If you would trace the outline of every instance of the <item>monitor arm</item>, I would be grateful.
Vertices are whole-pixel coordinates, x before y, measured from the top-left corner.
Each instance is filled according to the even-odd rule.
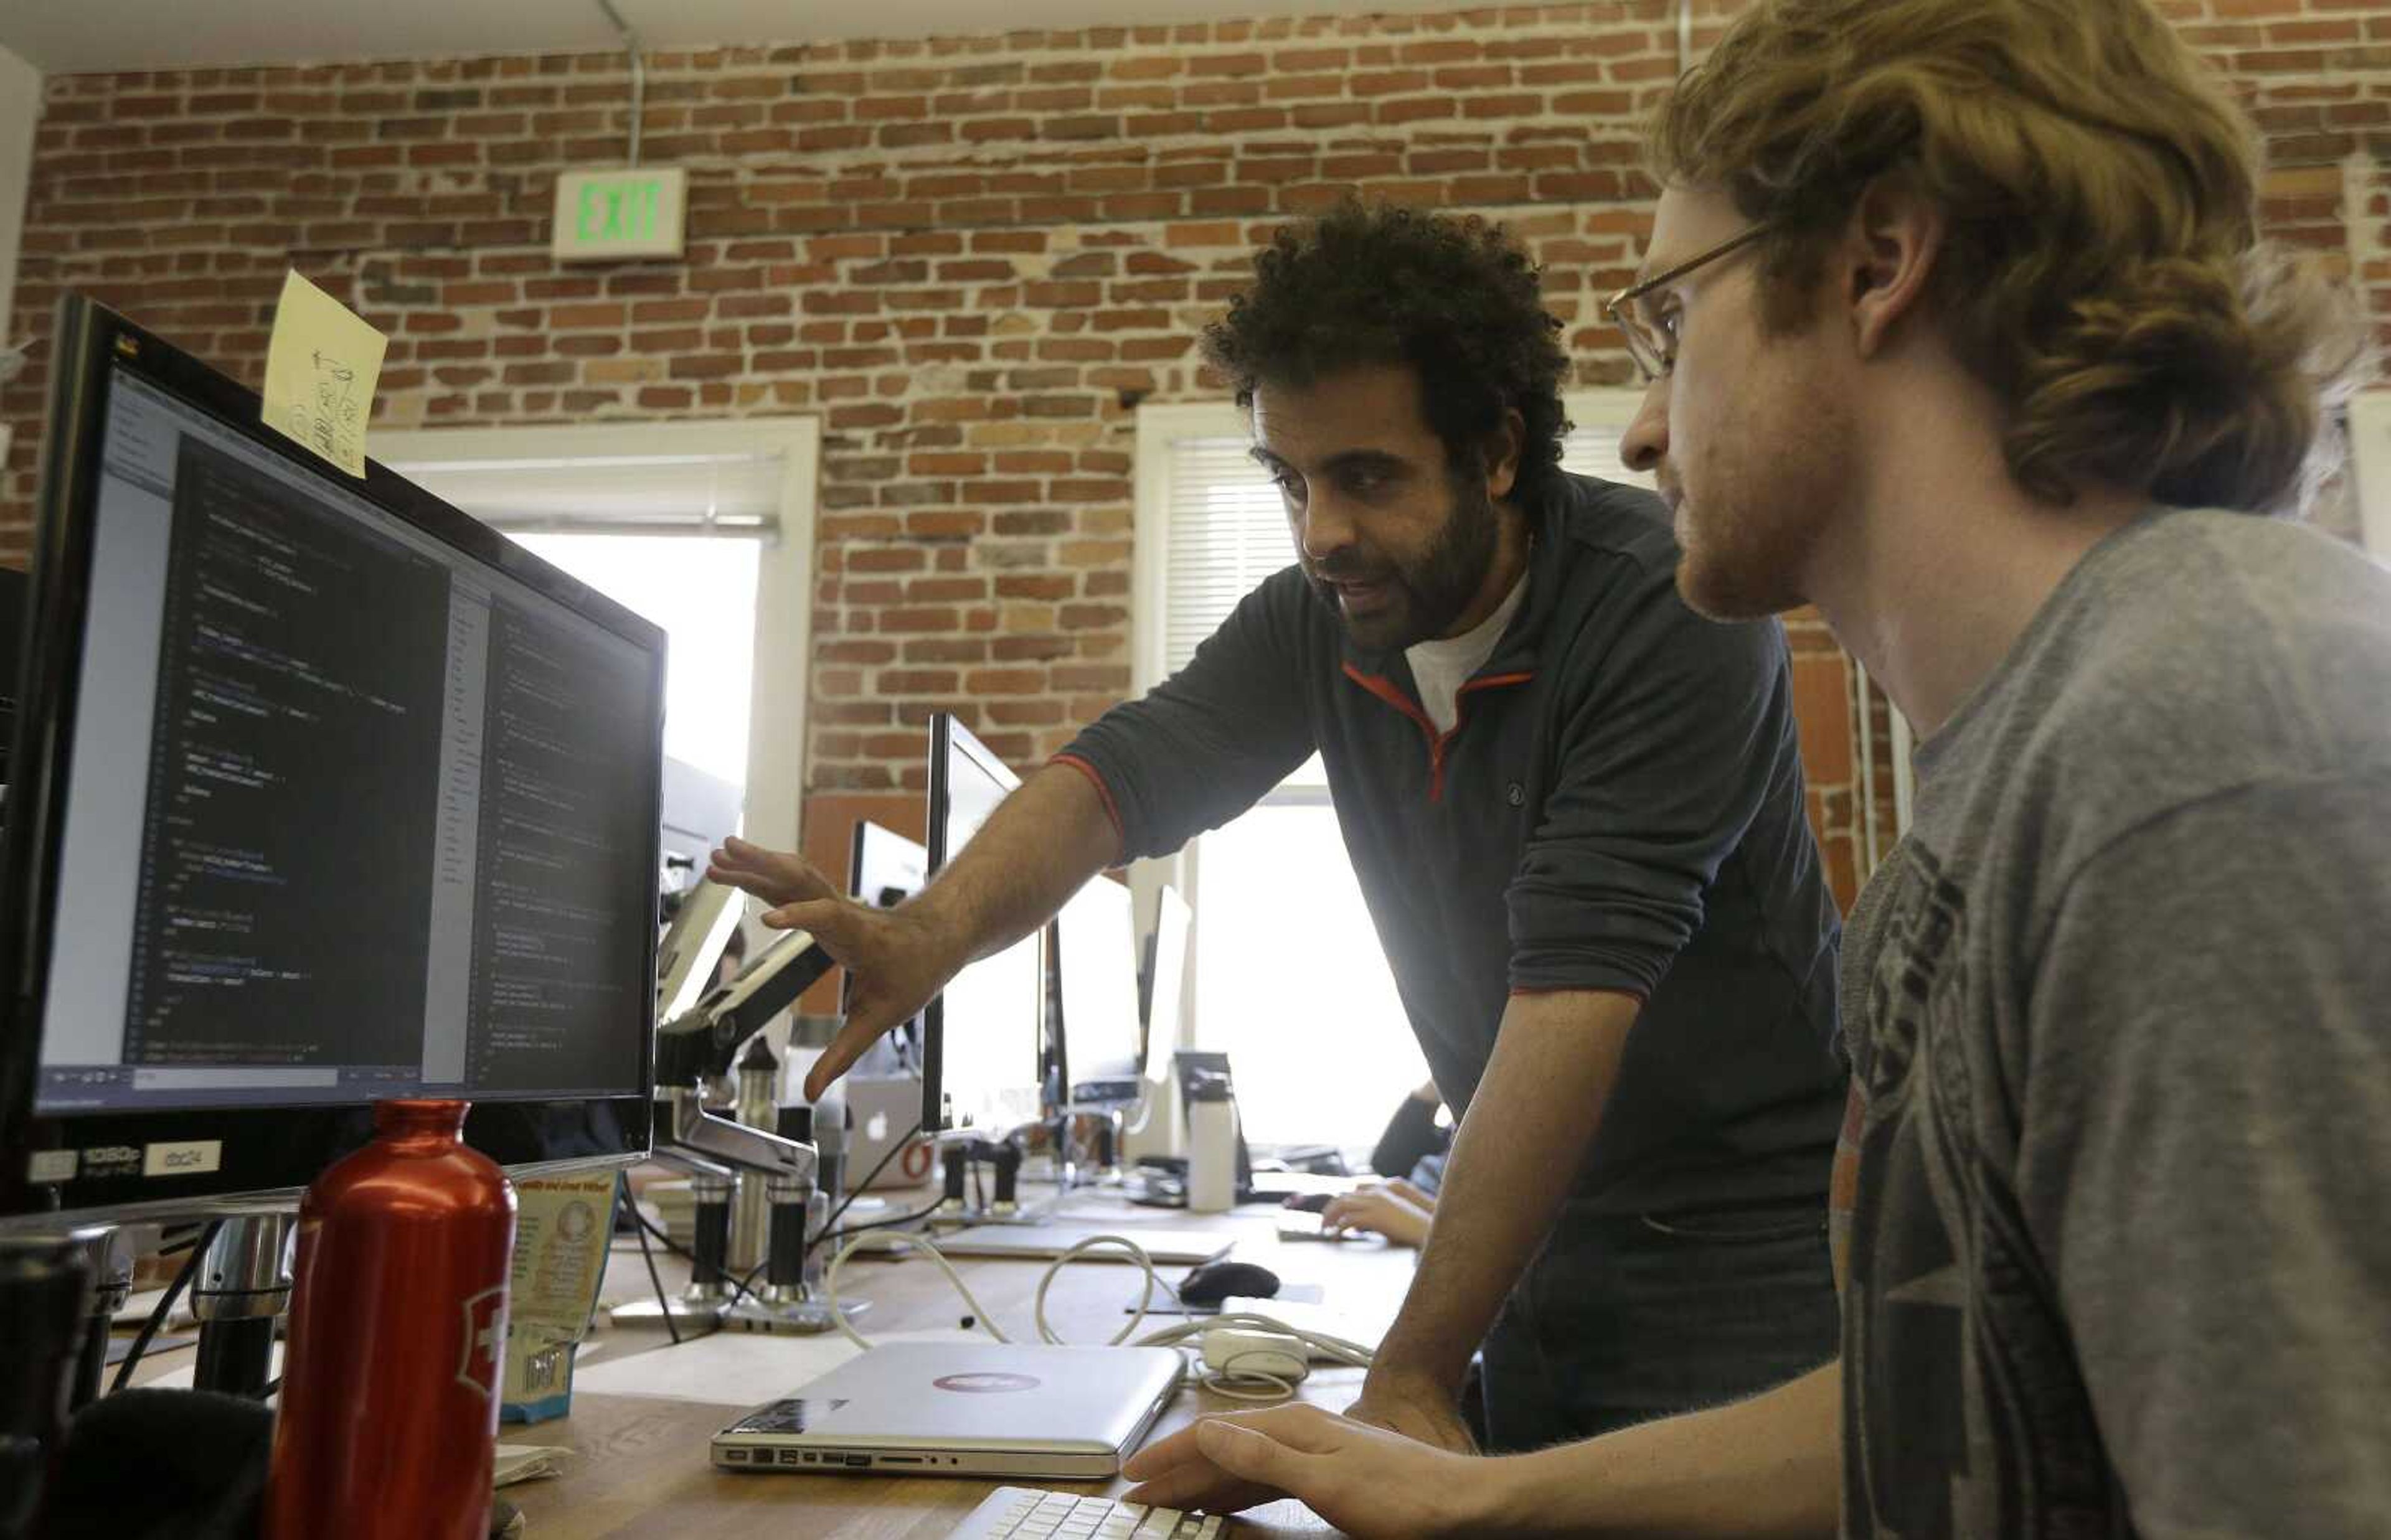
[[[704,1110],[700,1089],[705,1077],[729,1074],[743,1045],[836,965],[808,931],[791,931],[773,943],[732,982],[708,993],[693,1007],[659,1027],[656,1054],[658,1096],[670,1104],[660,1144],[700,1160],[812,1180],[817,1164],[815,1148],[715,1116]]]

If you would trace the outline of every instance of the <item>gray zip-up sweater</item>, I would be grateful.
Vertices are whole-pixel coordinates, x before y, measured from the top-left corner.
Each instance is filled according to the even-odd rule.
[[[1453,731],[1435,731],[1401,652],[1364,652],[1293,566],[1260,584],[1175,676],[1091,725],[1059,757],[1094,779],[1120,831],[1124,857],[1162,854],[1237,815],[1317,749],[1323,756],[1340,827],[1414,1029],[1446,1101],[1466,1110],[1487,1065],[1508,995],[1517,991],[1609,990],[1644,1001],[1608,1111],[1574,1187],[1581,1205],[1601,1213],[1667,1211],[1824,1196],[1843,1093],[1833,984],[1839,923],[1806,818],[1785,641],[1777,623],[1720,625],[1693,615],[1674,588],[1677,553],[1660,501],[1642,490],[1556,472],[1528,502],[1533,537],[1527,599],[1486,663],[1460,689]]]

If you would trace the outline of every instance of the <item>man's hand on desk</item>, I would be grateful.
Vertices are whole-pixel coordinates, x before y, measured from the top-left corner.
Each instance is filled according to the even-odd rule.
[[[1429,1378],[1375,1367],[1365,1380],[1362,1396],[1347,1409],[1347,1418],[1456,1455],[1474,1455],[1479,1452],[1474,1439],[1459,1413],[1454,1396]]]
[[[1138,1454],[1123,1472],[1141,1484],[1127,1495],[1131,1502],[1228,1513],[1291,1495],[1355,1540],[1425,1540],[1485,1534],[1497,1464],[1447,1452],[1308,1405],[1208,1418]]]
[[[917,1014],[963,965],[958,948],[935,926],[929,914],[915,904],[880,910],[845,896],[801,855],[769,850],[732,837],[712,854],[707,879],[741,889],[771,905],[761,918],[774,929],[808,930],[848,973],[845,1024],[808,1075],[806,1095],[815,1100],[878,1039]]]

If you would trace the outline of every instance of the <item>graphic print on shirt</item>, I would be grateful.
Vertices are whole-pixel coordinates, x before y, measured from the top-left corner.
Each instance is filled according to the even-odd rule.
[[[2023,1228],[2010,1176],[1979,1143],[1980,1119],[2003,1117],[1989,1043],[1971,1042],[1971,982],[1964,946],[1968,896],[1914,837],[1887,864],[1847,979],[1858,986],[1852,1041],[1868,1099],[1844,1316],[1845,1534],[1906,1540],[1949,1536],[2100,1536],[2130,1533],[2043,1265]]]

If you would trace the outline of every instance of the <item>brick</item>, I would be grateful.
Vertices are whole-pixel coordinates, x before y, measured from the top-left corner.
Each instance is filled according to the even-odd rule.
[[[963,682],[963,687],[974,696],[1001,695],[1028,695],[1041,693],[1047,685],[1042,672],[1035,669],[1013,668],[976,670],[965,675]]]
[[[1188,60],[1188,73],[1194,78],[1211,78],[1260,76],[1270,68],[1270,60],[1260,53],[1242,53],[1232,55],[1197,56]]]

